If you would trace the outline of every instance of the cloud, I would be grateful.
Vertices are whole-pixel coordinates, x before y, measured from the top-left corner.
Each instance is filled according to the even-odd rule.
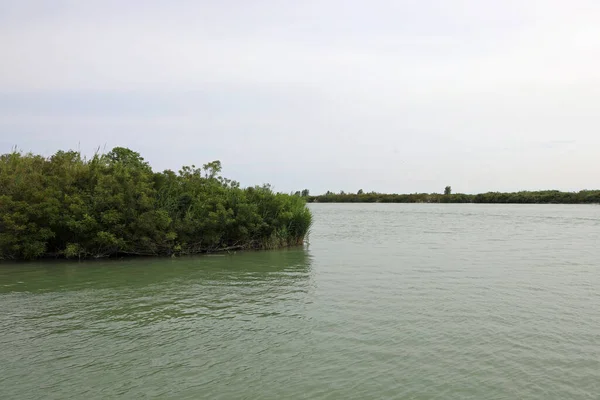
[[[12,145],[47,153],[79,144],[90,152],[99,145],[126,145],[139,150],[159,169],[221,158],[226,173],[248,185],[268,181],[284,191],[308,187],[314,192],[329,190],[427,191],[440,190],[447,184],[460,191],[511,190],[553,187],[572,189],[594,186],[595,155],[599,147],[597,101],[600,96],[600,4],[592,0],[580,0],[567,4],[559,0],[484,2],[478,0],[378,1],[370,3],[340,1],[222,1],[66,1],[4,1],[0,6],[0,47],[4,50],[0,71],[0,150],[8,151]],[[553,169],[559,164],[567,165],[558,175]]]

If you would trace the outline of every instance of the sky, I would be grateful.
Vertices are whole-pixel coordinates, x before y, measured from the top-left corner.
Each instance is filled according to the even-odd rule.
[[[212,1],[158,0],[0,0],[0,154],[16,148],[49,156],[59,149],[77,149],[86,154],[123,145],[141,153],[156,171],[221,160],[224,175],[246,186],[269,183],[278,191],[290,192],[307,188],[313,193],[363,190],[395,193],[442,192],[446,184],[461,193],[550,189],[575,190],[600,188],[600,0],[594,0],[344,0],[216,0]]]

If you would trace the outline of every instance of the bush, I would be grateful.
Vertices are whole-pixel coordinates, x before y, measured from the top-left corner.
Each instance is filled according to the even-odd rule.
[[[98,154],[89,160],[82,157],[80,153],[59,151],[50,158],[16,152],[0,156],[0,259],[31,259],[48,256],[73,258],[102,257],[117,255],[164,255],[201,253],[234,248],[245,249],[271,248],[301,244],[310,229],[312,218],[303,198],[273,192],[269,186],[241,189],[238,183],[220,176],[221,164],[217,160],[201,167],[185,166],[177,173],[169,170],[156,174],[139,154],[126,148],[116,148],[106,154]]]

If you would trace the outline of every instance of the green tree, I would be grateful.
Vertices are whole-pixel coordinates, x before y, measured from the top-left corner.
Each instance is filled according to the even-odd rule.
[[[328,191],[325,195],[311,196],[308,200],[312,202],[363,202],[368,203],[372,202],[395,203],[503,203],[546,204],[550,203],[573,204],[588,204],[593,203],[600,204],[600,190],[583,190],[579,192],[562,192],[554,190],[533,192],[525,191],[514,193],[507,193],[491,192],[474,195],[462,194],[452,194],[449,186],[443,194],[436,193],[386,194],[371,192],[361,195],[357,194],[335,193]]]
[[[218,160],[216,160],[203,165],[203,168],[205,172],[205,177],[208,179],[212,179],[216,178],[221,171],[222,169],[221,162]]]
[[[206,164],[200,169],[193,166],[183,166],[178,173],[169,170],[156,174],[139,154],[129,149],[118,147],[105,154],[97,154],[90,159],[85,159],[77,152],[58,152],[50,158],[16,152],[0,155],[0,259],[32,259],[40,257],[101,257],[126,254],[153,255],[187,254],[214,251],[231,248],[248,248],[257,249],[301,244],[313,221],[304,198],[274,193],[269,186],[241,189],[238,183],[220,176],[221,164],[217,161]]]
[[[444,195],[451,195],[452,191],[451,186],[446,186],[444,190]]]

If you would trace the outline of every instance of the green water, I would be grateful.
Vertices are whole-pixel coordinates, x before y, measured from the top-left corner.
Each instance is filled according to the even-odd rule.
[[[132,259],[120,261],[0,264],[0,398],[5,399],[326,399],[598,399],[600,395],[600,206],[314,204],[315,223],[308,246],[294,250],[174,259]]]

